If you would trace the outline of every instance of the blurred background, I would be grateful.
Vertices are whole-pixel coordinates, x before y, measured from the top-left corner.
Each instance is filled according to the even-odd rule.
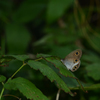
[[[29,55],[34,58],[37,53],[49,54],[50,55],[57,56],[61,58],[63,58],[69,53],[76,49],[82,49],[83,53],[81,60],[81,67],[75,72],[74,73],[77,78],[82,81],[86,83],[91,83],[96,84],[100,82],[100,0],[0,0],[0,39],[1,55],[9,55],[7,54],[13,55],[15,54],[20,55],[24,54],[25,55]],[[38,71],[32,70],[28,67],[25,67],[24,69],[19,72],[16,76],[16,77],[20,76],[28,79],[34,83],[50,100],[55,100],[56,94],[58,89],[57,88],[54,83],[52,83],[44,76]],[[100,100],[100,89],[95,89],[97,90],[92,90],[87,92],[87,94],[82,91],[78,91],[74,90],[73,92],[77,92],[77,95],[74,97],[69,96],[71,95],[64,93],[66,92],[61,91],[60,100]],[[22,63],[19,61],[13,60],[15,61],[11,61],[8,67],[0,67],[0,74],[4,75],[9,78],[21,65]],[[12,94],[16,95],[22,98],[22,100],[28,100],[18,91],[7,91],[4,93]],[[11,97],[6,97],[5,96],[6,100],[9,98],[11,99]]]

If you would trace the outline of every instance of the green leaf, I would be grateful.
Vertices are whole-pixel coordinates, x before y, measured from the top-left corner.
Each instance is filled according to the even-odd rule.
[[[37,53],[36,58],[46,57],[50,57],[52,55],[44,54],[40,53],[42,54],[38,54]]]
[[[71,87],[75,88],[78,87],[79,89],[80,85],[82,89],[84,92],[84,89],[81,83],[78,78],[76,78],[74,74],[68,70],[65,66],[61,61],[62,60],[57,57],[46,57],[48,58],[43,58],[50,63],[52,63],[47,65],[54,70],[61,78],[67,85],[69,88],[73,88]]]
[[[36,70],[40,70],[43,75],[48,77],[48,80],[49,78],[51,82],[55,81],[57,84],[57,86],[66,92],[73,96],[72,92],[71,92],[67,86],[61,78],[49,67],[47,65],[37,61],[29,60],[28,63],[28,65],[31,65],[29,66]]]
[[[100,89],[100,83],[96,84],[93,84],[85,86],[87,85],[84,86],[85,89],[90,90]]]
[[[11,54],[24,54],[28,45],[30,38],[30,34],[27,29],[23,26],[18,24],[7,24],[6,29],[6,35],[7,41],[8,53]]]
[[[6,89],[10,89],[11,90],[12,89],[17,90],[17,89],[25,96],[26,96],[27,99],[38,100],[48,100],[48,99],[35,85],[29,81],[23,78],[19,77],[11,80],[10,78],[4,86]]]
[[[64,76],[69,77],[67,76],[71,77],[74,77],[75,79],[75,77],[64,65],[61,61],[62,60],[57,57],[50,57],[46,58],[43,58],[50,62],[58,69],[59,69],[59,73],[63,75]]]
[[[46,6],[46,0],[41,0],[43,1],[39,0],[25,0],[27,1],[23,1],[23,2],[18,9],[13,15],[13,20],[18,23],[25,23],[35,19],[37,17],[38,17],[39,14],[42,13],[42,12]]]
[[[87,62],[96,63],[94,62],[99,62],[100,58],[95,54],[91,54],[87,55],[84,54],[82,57],[82,61],[83,60]]]
[[[60,74],[64,75],[63,76],[76,78],[73,73],[71,73],[61,61],[61,59],[55,56],[52,56],[44,54],[37,54],[36,58],[37,57],[41,57],[47,61],[48,62],[52,63],[52,65],[54,65],[56,69],[58,69]],[[49,66],[49,65],[48,64],[48,66]],[[51,68],[51,65],[50,66]]]
[[[100,53],[100,47],[99,42],[100,44],[100,35],[98,36],[96,36],[92,35],[91,37],[91,35],[89,36],[92,43],[92,45],[90,44],[92,47]],[[94,46],[93,47],[93,45],[94,45]]]
[[[78,78],[76,78],[74,74],[67,69],[63,63],[62,63],[60,58],[52,56],[50,57],[51,56],[47,56],[44,54],[37,54],[38,57],[42,57],[44,60],[48,62],[47,65],[55,71],[67,85],[69,88],[73,88],[71,87],[75,88],[78,87],[79,89],[80,85],[82,89],[84,92],[84,89],[81,83]]]
[[[0,82],[2,82],[6,80],[6,77],[2,75],[0,75]]]
[[[85,90],[93,90],[100,89],[100,83],[97,84],[85,83],[82,82],[82,84]],[[78,87],[70,87],[71,90],[78,90],[80,88]]]
[[[91,77],[95,80],[100,80],[100,63],[94,63],[86,66],[87,74],[87,75]]]
[[[47,11],[47,22],[50,23],[51,23],[59,18],[64,14],[65,10],[67,10],[74,0],[50,0]]]
[[[29,56],[27,55],[5,55],[2,57],[10,57],[8,58],[12,57],[18,59],[16,60],[25,61],[27,59],[29,59]]]

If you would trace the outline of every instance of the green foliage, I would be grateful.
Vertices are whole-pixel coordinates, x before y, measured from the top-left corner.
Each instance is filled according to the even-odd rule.
[[[30,60],[28,63],[32,68],[38,70],[38,68],[43,75],[48,77],[51,81],[51,82],[56,81],[58,87],[65,91],[66,92],[71,94],[72,95],[73,95],[67,86],[60,78],[53,70],[46,65],[41,63],[41,62],[34,61]],[[41,67],[40,68],[40,66],[41,66]]]
[[[70,91],[72,90],[79,89],[80,87],[80,85],[83,90],[85,89],[89,90],[97,88],[100,88],[100,84],[91,85],[87,85],[81,82],[80,84],[80,82],[71,72],[66,69],[66,68],[62,63],[58,57],[55,57],[42,54],[39,54],[37,55],[39,58],[35,60],[28,60],[27,64],[32,68],[36,70],[40,70],[40,71],[44,76],[48,76],[47,77],[51,82],[55,82],[55,83],[59,89],[61,89],[67,93],[68,93],[73,96],[75,95]],[[17,90],[18,90],[25,96],[27,97],[25,98],[38,100],[43,99],[48,100],[47,97],[45,97],[39,89],[32,83],[26,79],[20,77],[12,79],[10,78],[13,78],[26,64],[24,63],[8,80],[4,85],[4,88],[7,89],[14,90],[12,89]],[[12,57],[12,61],[15,58],[22,61],[26,60],[27,56],[17,55],[19,56],[10,55],[9,56],[5,56],[5,60],[7,58],[8,60],[8,57]],[[6,80],[5,76],[1,76],[0,78],[0,82],[2,82]]]
[[[41,100],[40,99],[48,100],[46,96],[45,97],[39,89],[37,89],[37,88],[34,84],[27,80],[23,78],[19,77],[18,78],[12,79],[13,80],[9,79],[4,86],[6,89],[10,89],[11,90],[12,89],[17,90],[18,89],[23,95],[27,97],[27,99]]]
[[[99,6],[99,0],[79,1],[80,0],[9,0],[11,1],[5,0],[0,0],[0,76],[0,81],[1,83],[0,88],[1,92],[0,95],[0,99],[5,100],[15,100],[16,98],[20,100],[20,98],[23,100],[31,99],[38,100],[49,100],[55,100],[58,89],[61,89],[60,96],[59,100],[73,100],[73,95],[75,100],[99,100],[100,98],[98,95],[100,94],[100,53],[100,26],[99,11],[100,13]],[[64,58],[71,52],[76,49],[82,49],[82,56],[80,60],[81,62],[79,69],[73,73],[66,68],[60,60]],[[75,96],[74,92],[77,92],[78,95]],[[87,95],[85,90],[89,90]],[[65,95],[69,93],[71,95]]]
[[[95,80],[100,80],[100,71],[99,73],[100,69],[98,66],[100,65],[100,63],[93,63],[95,64],[91,64],[87,66],[86,65],[86,69],[88,73],[87,75],[91,77]]]
[[[21,5],[17,10],[16,13],[15,11],[12,17],[12,19],[18,23],[25,23],[35,19],[44,9],[46,6],[45,7],[46,3],[46,0],[41,0],[43,1],[39,0],[33,0],[35,1],[31,0],[27,0],[29,1],[24,1]]]
[[[2,57],[9,57],[7,58],[13,57],[11,58],[16,58],[17,60],[24,61],[30,58],[29,57],[28,55],[6,55]]]
[[[28,30],[23,26],[19,24],[7,24],[6,28],[6,32],[7,40],[8,50],[9,54],[13,53],[14,54],[18,53],[16,54],[23,54],[21,53],[25,52],[26,49],[30,39],[30,36]]]
[[[6,77],[2,75],[0,75],[0,82],[4,82],[6,79]]]
[[[67,0],[61,0],[63,1],[59,0],[50,0],[49,5],[48,3],[47,16],[47,21],[48,23],[52,23],[53,22],[59,18],[64,14],[65,10],[67,10],[68,9],[72,2],[73,1],[75,0],[69,0],[71,1]]]

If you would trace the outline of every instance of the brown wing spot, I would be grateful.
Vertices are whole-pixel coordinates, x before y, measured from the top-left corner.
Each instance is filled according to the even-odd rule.
[[[74,71],[75,71],[75,69],[71,69]]]
[[[77,57],[79,54],[78,50],[75,54]]]
[[[77,65],[73,67],[75,68],[75,69],[79,66]]]
[[[78,59],[74,59],[74,63],[78,62]]]
[[[79,64],[77,64],[77,65],[73,67],[72,71],[76,71],[78,67]]]
[[[77,66],[74,67],[77,68]]]

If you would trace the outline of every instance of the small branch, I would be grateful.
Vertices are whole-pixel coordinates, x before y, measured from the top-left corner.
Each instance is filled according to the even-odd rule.
[[[10,77],[12,78],[23,68],[26,64],[27,63],[23,63],[23,65]]]
[[[35,61],[37,61],[43,59],[42,56],[41,58],[35,59]]]
[[[22,99],[14,95],[7,94],[2,96],[11,96],[16,98],[20,100]]]
[[[1,92],[0,95],[0,100],[1,100],[4,90],[4,87],[3,87]],[[4,85],[3,81],[2,84]]]
[[[59,100],[60,92],[61,89],[59,89],[56,96],[56,100]]]

